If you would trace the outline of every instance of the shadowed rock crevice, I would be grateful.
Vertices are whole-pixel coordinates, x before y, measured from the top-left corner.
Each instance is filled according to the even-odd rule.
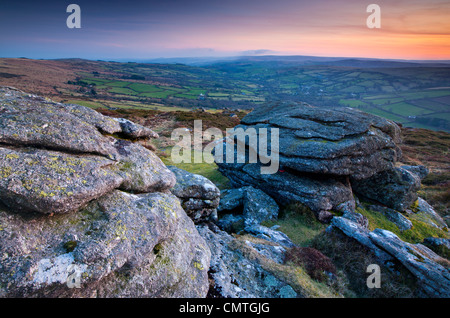
[[[4,142],[0,142],[0,147],[9,149],[13,150],[26,152],[28,150],[33,149],[37,149],[45,151],[59,152],[59,153],[63,154],[79,156],[86,155],[98,156],[103,157],[112,161],[112,162],[116,161],[114,157],[100,153],[96,152],[83,152],[72,149],[66,148],[47,146],[36,144],[18,144],[14,142],[10,143]]]

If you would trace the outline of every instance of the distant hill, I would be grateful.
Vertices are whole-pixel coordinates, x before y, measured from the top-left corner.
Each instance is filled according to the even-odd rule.
[[[144,59],[121,59],[117,62],[131,62],[148,63],[171,64],[183,64],[195,66],[205,66],[218,63],[237,62],[270,62],[276,65],[318,65],[341,66],[366,68],[381,67],[448,67],[450,64],[450,60],[402,60],[384,59],[362,58],[356,58],[350,57],[346,58],[338,57],[326,57],[308,56],[294,55],[290,56],[272,55],[262,55],[250,56],[210,57],[190,57],[168,58]]]

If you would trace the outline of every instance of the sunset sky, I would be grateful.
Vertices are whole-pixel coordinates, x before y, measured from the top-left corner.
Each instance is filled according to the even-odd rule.
[[[450,0],[383,0],[364,1],[358,0],[220,0],[200,0],[128,1],[104,0],[98,1],[72,0],[70,1],[1,1],[0,6],[0,57],[57,58],[74,57],[94,59],[139,59],[165,57],[230,56],[248,54],[302,55],[407,59],[450,59]],[[81,29],[68,29],[66,25],[66,6],[76,2],[81,8]],[[371,2],[381,6],[381,29],[369,29],[366,25],[367,14],[366,9]]]

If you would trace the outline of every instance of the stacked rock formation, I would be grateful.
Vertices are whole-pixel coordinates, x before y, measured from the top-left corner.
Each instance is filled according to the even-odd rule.
[[[169,169],[175,174],[177,182],[171,190],[171,192],[181,200],[182,206],[190,218],[196,223],[209,220],[216,221],[217,219],[217,210],[220,200],[220,191],[215,184],[208,179],[200,175],[191,173],[174,166],[168,166]]]
[[[413,223],[401,212],[421,214],[425,223],[448,232],[446,224],[427,202],[418,197],[421,181],[429,171],[423,166],[397,166],[402,153],[396,144],[400,141],[400,129],[394,122],[349,108],[328,109],[315,107],[302,103],[276,103],[259,107],[244,118],[239,126],[245,130],[253,128],[279,129],[279,156],[280,170],[274,174],[261,174],[261,163],[249,163],[249,152],[250,138],[246,139],[247,150],[245,163],[226,162],[226,145],[223,153],[215,153],[215,158],[221,172],[229,178],[238,189],[229,191],[236,192],[243,186],[250,186],[260,189],[273,197],[280,203],[299,202],[310,208],[322,222],[332,222],[327,231],[337,231],[354,239],[373,253],[381,264],[395,271],[393,264],[402,264],[416,279],[422,295],[428,297],[450,297],[450,273],[447,260],[438,255],[425,245],[434,246],[436,241],[441,250],[447,241],[429,237],[423,244],[413,244],[403,241],[395,234],[384,229],[369,230],[367,218],[355,210],[358,200],[354,194],[371,202],[370,210],[383,215],[397,226],[400,231],[413,229]],[[267,149],[272,149],[269,136]]]
[[[229,178],[238,187],[249,185],[261,189],[282,203],[294,201],[300,202],[307,206],[319,216],[329,216],[331,210],[343,212],[355,211],[354,191],[364,197],[376,200],[392,208],[404,210],[416,200],[420,178],[404,168],[397,168],[396,163],[401,156],[401,152],[396,143],[400,140],[400,128],[391,121],[353,109],[345,108],[328,109],[315,107],[302,103],[283,103],[267,104],[258,108],[246,116],[236,128],[253,128],[257,131],[261,128],[266,128],[269,132],[274,128],[279,129],[279,171],[274,174],[260,174],[261,163],[234,163],[226,162],[225,152],[215,154],[220,171]],[[267,149],[272,149],[269,135]],[[250,143],[247,138],[247,150]]]
[[[169,192],[176,182],[175,176],[153,152],[129,140],[158,137],[153,131],[129,121],[112,119],[82,106],[57,103],[4,86],[0,91],[0,289],[0,297],[204,297],[208,290],[207,272],[210,260],[210,250],[181,206],[179,200]]]

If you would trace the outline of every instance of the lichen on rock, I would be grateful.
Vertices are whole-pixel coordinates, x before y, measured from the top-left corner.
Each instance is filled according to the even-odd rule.
[[[0,236],[0,297],[205,297],[208,291],[208,272],[210,260],[210,250],[181,206],[179,200],[169,192],[176,182],[175,176],[154,153],[132,141],[144,137],[158,137],[149,129],[129,122],[117,121],[82,106],[57,103],[10,88],[1,87],[0,92]],[[132,139],[116,138],[111,134],[118,134]]]

